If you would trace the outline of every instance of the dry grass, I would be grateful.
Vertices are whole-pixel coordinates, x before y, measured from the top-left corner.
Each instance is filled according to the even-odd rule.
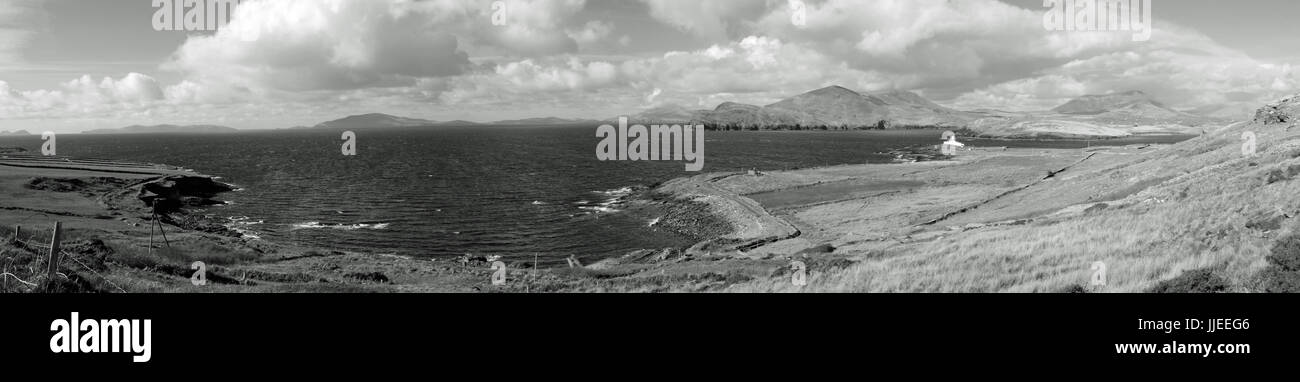
[[[988,227],[949,233],[932,240],[894,245],[847,269],[810,273],[807,287],[794,287],[787,278],[766,278],[735,286],[729,291],[754,292],[1058,292],[1084,290],[1092,292],[1143,292],[1190,271],[1202,270],[1227,283],[1226,292],[1261,291],[1261,271],[1270,265],[1267,259],[1278,238],[1295,231],[1300,204],[1300,184],[1294,178],[1300,165],[1300,129],[1284,130],[1285,126],[1245,124],[1136,157],[1121,165],[1070,174],[1069,180],[1026,189],[1024,200],[1061,198],[1083,188],[1112,200],[1105,209],[1038,215],[1031,224]],[[1259,156],[1243,158],[1236,137],[1247,129],[1260,134]],[[1103,261],[1107,267],[1107,284],[1102,287],[1089,287],[1092,262]]]

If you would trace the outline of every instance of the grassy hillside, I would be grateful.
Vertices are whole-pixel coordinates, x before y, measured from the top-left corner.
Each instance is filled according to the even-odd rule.
[[[1072,170],[942,223],[968,226],[936,239],[894,245],[874,253],[857,253],[863,260],[850,267],[809,274],[809,285],[801,290],[782,278],[765,279],[734,287],[738,291],[1003,292],[1097,291],[1101,292],[1176,291],[1299,292],[1300,247],[1295,216],[1300,212],[1300,130],[1300,99],[1291,98],[1263,108],[1253,121],[1232,124],[1183,143],[1109,162],[1104,166]],[[1090,286],[1093,262],[1103,262],[1107,268],[1105,286]],[[1242,135],[1248,131],[1257,135],[1257,154],[1244,156]]]

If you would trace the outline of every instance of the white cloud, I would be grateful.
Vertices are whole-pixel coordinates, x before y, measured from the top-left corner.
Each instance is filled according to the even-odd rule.
[[[506,48],[509,52],[530,55],[543,55],[572,52],[576,50],[578,42],[565,29],[565,22],[585,6],[585,0],[512,0],[506,2],[508,11],[505,25],[492,28],[490,41],[493,45]]]
[[[507,63],[497,67],[493,73],[495,77],[507,83],[513,88],[519,91],[541,91],[580,90],[606,86],[614,84],[620,77],[617,67],[607,62],[597,61],[584,63],[574,57],[563,64],[557,65],[541,65],[530,59],[518,62]],[[480,79],[491,81],[490,77]]]
[[[183,72],[199,83],[226,83],[244,87],[299,91],[330,89],[349,89],[412,82],[409,78],[447,76],[463,74],[470,64],[466,53],[460,50],[456,36],[441,30],[438,26],[444,12],[454,13],[456,5],[445,2],[428,2],[353,0],[278,0],[247,2],[240,6],[229,26],[213,35],[192,37],[181,46],[168,66]],[[247,42],[249,33],[258,38]]]
[[[111,109],[133,109],[144,108],[164,99],[163,91],[154,78],[138,73],[130,73],[119,79],[106,77],[97,81],[86,75],[63,83],[59,90],[44,90],[20,91],[13,89],[6,83],[0,81],[0,107],[12,114],[51,111],[83,113],[100,112]]]
[[[1199,111],[1219,116],[1240,118],[1263,104],[1300,91],[1300,74],[1295,73],[1290,66],[1264,63],[1242,55],[1222,56],[1166,50],[1154,50],[1143,52],[1121,52],[1080,59],[1045,71],[1039,75],[996,84],[964,94],[951,102],[954,106],[963,107],[989,106],[1013,110],[1041,110],[1053,107],[1079,95],[1141,90],[1174,108]]]

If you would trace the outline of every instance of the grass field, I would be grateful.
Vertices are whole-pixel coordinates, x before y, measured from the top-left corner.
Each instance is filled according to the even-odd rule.
[[[871,253],[850,253],[861,261],[845,269],[810,273],[808,287],[795,287],[786,279],[759,280],[733,287],[731,291],[880,292],[1139,292],[1144,291],[1295,292],[1296,248],[1297,218],[1300,208],[1300,184],[1295,178],[1300,169],[1300,131],[1291,124],[1256,122],[1232,125],[1190,141],[1112,160],[1099,167],[1072,169],[1058,178],[1028,187],[1004,203],[958,216],[951,221],[974,225],[939,234],[930,239],[887,246]],[[1238,137],[1248,130],[1258,135],[1258,153],[1244,156]],[[1093,262],[1105,263],[1106,285],[1092,285]],[[1013,210],[1042,212],[1020,215],[1020,224],[996,224]]]

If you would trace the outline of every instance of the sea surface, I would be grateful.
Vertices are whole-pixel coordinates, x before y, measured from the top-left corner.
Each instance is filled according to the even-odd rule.
[[[221,198],[231,204],[207,210],[250,238],[281,241],[322,248],[417,256],[501,255],[507,259],[531,260],[534,255],[551,265],[572,254],[588,259],[619,255],[635,249],[693,245],[690,239],[653,226],[654,212],[631,214],[620,210],[620,203],[640,190],[675,177],[694,175],[684,170],[684,162],[600,161],[595,157],[595,126],[561,127],[382,128],[357,130],[358,156],[341,155],[341,130],[299,130],[253,131],[224,135],[59,135],[58,150],[63,155],[162,163],[193,169],[242,188]],[[940,143],[940,130],[890,131],[706,132],[704,171],[774,170],[857,163],[888,163],[893,159],[888,150]],[[1170,143],[1190,138],[1184,135],[1097,141],[1010,141],[982,140],[967,142],[979,146],[1064,148],[1141,143]],[[39,150],[39,137],[0,138],[0,144]]]

